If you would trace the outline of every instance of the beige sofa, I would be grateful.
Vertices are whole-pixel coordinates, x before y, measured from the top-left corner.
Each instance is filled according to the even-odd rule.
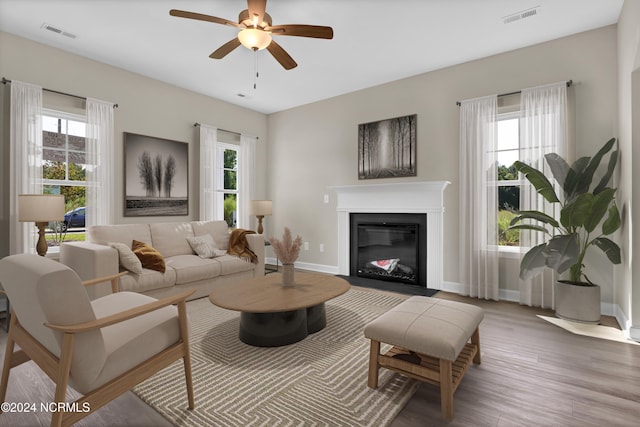
[[[133,239],[144,242],[156,249],[164,258],[167,267],[164,273],[144,268],[140,274],[131,272],[120,278],[120,289],[124,291],[133,291],[159,298],[175,294],[185,289],[192,288],[196,290],[191,299],[207,296],[215,286],[264,275],[265,248],[263,235],[257,234],[247,234],[248,247],[257,255],[258,263],[253,263],[227,254],[213,258],[201,258],[193,250],[187,238],[209,234],[213,237],[218,248],[226,250],[229,239],[229,230],[225,221],[208,221],[206,222],[185,222],[138,224],[104,225],[90,227],[87,231],[87,242],[70,242],[61,244],[60,261],[74,270],[84,280],[111,275],[125,270],[121,264],[118,251],[109,245],[113,243],[122,243],[131,248]],[[105,283],[94,290],[91,299],[110,293],[110,286]]]

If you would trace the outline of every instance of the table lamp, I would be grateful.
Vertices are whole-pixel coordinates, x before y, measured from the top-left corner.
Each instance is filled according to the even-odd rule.
[[[47,251],[48,246],[45,237],[45,229],[50,221],[63,221],[65,212],[65,201],[63,195],[35,194],[20,194],[18,197],[18,221],[23,222],[34,222],[38,228],[39,232],[39,236],[36,248],[38,255],[45,256]]]
[[[250,203],[250,214],[255,215],[258,220],[258,225],[257,232],[261,235],[263,232],[263,226],[262,221],[264,216],[268,216],[272,215],[272,200],[252,200]]]

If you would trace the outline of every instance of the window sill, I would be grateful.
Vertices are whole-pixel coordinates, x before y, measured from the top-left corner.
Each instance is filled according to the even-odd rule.
[[[529,249],[528,247],[510,246],[497,246],[500,259],[501,258],[510,259],[520,259],[522,255],[526,253]]]

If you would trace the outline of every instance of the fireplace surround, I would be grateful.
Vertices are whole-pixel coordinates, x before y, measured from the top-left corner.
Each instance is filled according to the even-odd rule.
[[[443,242],[444,190],[449,183],[448,181],[413,181],[407,182],[363,185],[335,186],[330,188],[337,193],[338,237],[338,274],[351,275],[350,239],[351,235],[351,213],[401,213],[424,214],[426,218],[426,227],[421,232],[426,234],[425,244],[426,250],[420,254],[419,264],[426,266],[424,275],[426,287],[433,289],[443,289]]]

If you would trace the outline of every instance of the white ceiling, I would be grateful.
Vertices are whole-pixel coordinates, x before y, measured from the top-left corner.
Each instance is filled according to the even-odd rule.
[[[0,31],[7,32],[222,100],[268,114],[422,73],[616,23],[624,0],[269,0],[266,11],[273,17],[273,24],[314,24],[334,27],[334,40],[279,36],[275,39],[299,63],[297,68],[286,72],[266,51],[259,52],[257,89],[253,90],[255,54],[241,46],[221,60],[209,59],[209,54],[236,35],[238,31],[232,27],[169,16],[169,10],[173,8],[201,13],[236,21],[238,13],[247,7],[243,0],[0,0]],[[537,15],[507,24],[503,23],[504,17],[538,6]],[[74,39],[40,28],[45,23],[76,35]]]

